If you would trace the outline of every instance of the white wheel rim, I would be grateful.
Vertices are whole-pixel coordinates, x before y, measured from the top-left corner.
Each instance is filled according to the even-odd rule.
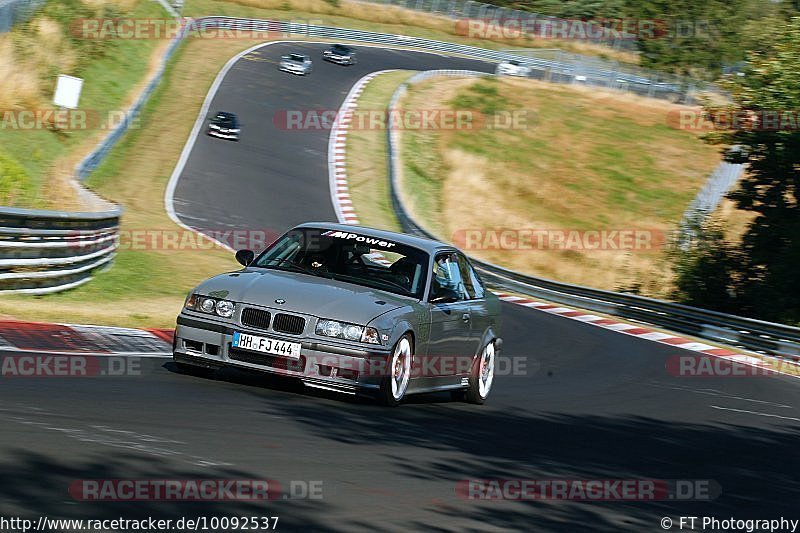
[[[492,385],[494,373],[495,351],[493,343],[489,343],[483,350],[481,354],[478,378],[478,386],[480,397],[485,398],[488,394]]]
[[[393,354],[390,371],[391,391],[394,399],[399,401],[403,397],[407,388],[410,376],[411,348],[408,339],[402,338],[399,342]]]

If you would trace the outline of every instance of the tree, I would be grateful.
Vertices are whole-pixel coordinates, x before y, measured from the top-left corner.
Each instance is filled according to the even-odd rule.
[[[800,49],[800,16],[783,23],[779,31],[770,34],[772,41],[749,54],[749,67],[744,76],[730,76],[721,83],[731,93],[732,103],[724,110],[728,117],[737,117],[736,121],[727,121],[727,127],[708,136],[709,142],[741,147],[729,153],[728,159],[746,162],[748,167],[738,189],[728,196],[735,201],[737,208],[752,212],[756,215],[744,234],[740,248],[741,261],[737,261],[738,272],[730,277],[726,292],[737,294],[738,312],[765,319],[793,323],[800,322],[800,200]],[[718,107],[706,106],[706,113],[713,117],[723,111]],[[710,260],[698,262],[697,269],[707,268]]]

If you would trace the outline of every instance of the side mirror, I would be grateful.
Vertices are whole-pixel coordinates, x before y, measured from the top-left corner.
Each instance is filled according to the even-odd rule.
[[[246,267],[253,262],[255,257],[255,253],[251,250],[244,249],[236,252],[235,256],[237,261],[242,265]]]

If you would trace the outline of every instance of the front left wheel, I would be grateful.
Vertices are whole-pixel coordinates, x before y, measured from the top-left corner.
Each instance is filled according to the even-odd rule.
[[[405,334],[396,344],[389,360],[388,375],[383,378],[380,389],[379,401],[383,404],[389,406],[396,406],[401,402],[405,395],[410,380],[412,356],[412,342],[410,334]]]
[[[472,375],[469,378],[469,385],[466,391],[465,396],[466,401],[475,404],[483,404],[488,397],[492,386],[495,368],[495,346],[493,341],[487,344],[483,349],[479,357],[475,360],[472,371]]]

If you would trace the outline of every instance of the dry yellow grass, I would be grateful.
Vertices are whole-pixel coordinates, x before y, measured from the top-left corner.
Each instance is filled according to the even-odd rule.
[[[511,108],[535,112],[535,126],[513,130],[449,130],[402,133],[405,174],[409,172],[409,159],[418,161],[417,168],[429,169],[426,193],[420,193],[420,178],[403,180],[415,216],[448,241],[463,239],[464,230],[479,230],[492,236],[499,229],[572,231],[629,229],[651,231],[655,237],[669,238],[686,205],[720,159],[718,148],[702,144],[695,134],[667,127],[667,115],[680,107],[675,104],[608,91],[512,79],[499,81],[497,87]],[[485,241],[467,252],[485,260],[539,276],[606,289],[638,288],[644,293],[663,297],[671,286],[671,277],[662,246],[641,250],[542,249],[538,246],[504,247]],[[479,81],[441,79],[417,85],[401,105],[405,109],[450,108],[449,102]],[[437,201],[429,200],[432,190]]]
[[[709,219],[723,228],[725,238],[729,241],[735,243],[740,242],[750,224],[755,219],[756,214],[752,212],[737,209],[734,202],[728,199],[724,199]]]
[[[35,70],[21,66],[15,56],[13,43],[9,34],[0,34],[0,109],[16,109],[34,107],[41,101],[41,92],[39,88],[39,80]]]

